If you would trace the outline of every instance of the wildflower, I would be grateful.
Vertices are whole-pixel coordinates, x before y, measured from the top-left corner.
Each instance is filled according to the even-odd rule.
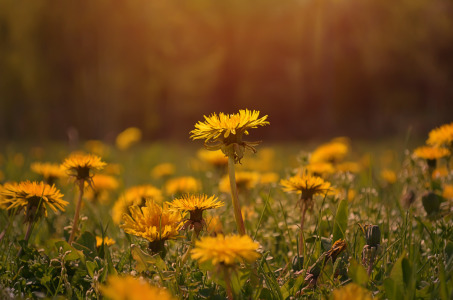
[[[125,150],[129,148],[134,144],[138,143],[141,140],[142,134],[139,128],[133,127],[129,127],[118,135],[116,138],[116,144],[117,148],[121,150]]]
[[[210,235],[215,236],[219,234],[223,234],[223,226],[221,221],[220,220],[219,216],[211,216],[213,217],[208,217],[206,222],[207,226],[207,231]]]
[[[354,283],[350,283],[338,289],[335,289],[332,294],[333,296],[333,300],[348,300],[352,299],[359,300],[371,300],[373,299],[370,291]]]
[[[71,245],[73,241],[78,228],[79,215],[81,207],[83,195],[85,184],[85,182],[92,183],[92,176],[89,171],[95,170],[99,170],[103,169],[106,163],[101,161],[101,158],[95,155],[87,154],[75,153],[66,158],[62,165],[66,170],[70,172],[69,175],[75,177],[78,185],[79,191],[79,197],[76,208],[70,237],[68,241]]]
[[[113,221],[118,225],[121,221],[124,213],[128,213],[128,208],[133,205],[142,206],[146,204],[146,200],[152,200],[156,203],[162,202],[163,198],[161,190],[151,185],[140,185],[138,186],[134,186],[126,190],[119,198],[115,203],[112,210],[112,215]]]
[[[34,172],[42,176],[45,181],[46,182],[51,185],[52,184],[58,179],[66,176],[65,170],[60,164],[36,162],[31,164],[30,169]]]
[[[335,242],[332,246],[326,253],[326,260],[331,259],[334,264],[339,254],[345,250],[347,246],[346,242],[342,239],[340,239],[336,241]]]
[[[100,157],[92,154],[87,154],[75,153],[66,158],[62,165],[63,168],[69,172],[69,175],[75,177],[77,180],[81,180],[90,182],[92,176],[89,171],[96,170],[102,170],[106,164],[105,162],[102,162]]]
[[[443,167],[439,167],[433,170],[432,175],[432,179],[437,179],[447,177],[449,173],[448,168],[447,170],[446,166],[441,166]]]
[[[106,285],[101,285],[100,288],[102,295],[107,298],[113,300],[136,300],[149,299],[170,300],[174,300],[173,296],[165,289],[152,286],[147,283],[142,279],[138,279],[128,275],[123,277],[117,276],[109,276]]]
[[[449,150],[445,148],[435,147],[425,146],[421,146],[423,147],[419,147],[414,150],[414,155],[415,157],[424,159],[429,160],[434,160],[450,155],[450,151]]]
[[[157,179],[170,176],[174,174],[176,169],[174,165],[175,164],[167,163],[163,163],[154,167],[151,171],[151,176],[155,179]]]
[[[228,165],[228,158],[221,150],[211,151],[203,149],[202,149],[196,153],[199,159],[215,167],[220,168]]]
[[[237,172],[235,175],[236,181],[236,185],[238,190],[248,190],[252,189],[256,186],[259,181],[260,177],[258,173],[256,172],[249,172],[244,171],[240,172]],[[225,175],[221,179],[219,183],[219,191],[227,193],[231,192],[231,185],[229,176]]]
[[[316,176],[323,176],[331,174],[335,172],[335,170],[332,164],[328,162],[319,162],[315,163],[311,163],[306,166],[306,171],[307,169],[308,173],[312,174]]]
[[[201,182],[193,177],[189,176],[182,176],[184,177],[179,177],[168,180],[165,184],[165,190],[168,195],[175,195],[189,193],[195,193],[201,190]]]
[[[26,214],[25,222],[31,222],[36,217],[47,216],[47,206],[51,208],[55,212],[59,210],[64,211],[64,208],[69,202],[62,200],[63,194],[53,185],[51,186],[43,182],[35,182],[25,181],[17,184],[11,183],[6,183],[0,191],[2,197],[0,198],[1,203],[7,204],[6,210],[11,210],[16,208],[25,210]]]
[[[151,251],[156,252],[162,251],[165,240],[179,238],[179,231],[182,226],[181,219],[181,215],[177,212],[173,210],[169,210],[167,205],[159,205],[151,200],[146,200],[146,205],[142,207],[135,205],[129,207],[130,215],[126,214],[123,215],[123,219],[124,223],[119,226],[127,233],[144,238],[150,242],[149,247]]]
[[[380,176],[383,181],[389,184],[393,184],[397,181],[397,177],[394,171],[393,171],[389,169],[385,169],[381,171]]]
[[[342,160],[347,154],[349,150],[348,144],[344,141],[337,140],[339,141],[333,141],[322,145],[315,149],[312,153],[308,162],[312,163],[325,162],[336,163]]]
[[[359,173],[361,169],[361,168],[360,164],[357,163],[352,161],[348,161],[346,162],[338,163],[335,167],[336,171],[338,172],[342,172]]]
[[[194,228],[197,235],[206,224],[204,220],[202,215],[204,210],[212,209],[222,207],[225,203],[218,201],[217,197],[213,196],[209,197],[206,195],[203,194],[199,195],[185,195],[180,198],[175,199],[168,205],[172,208],[184,212],[190,212],[190,219],[185,222],[183,229],[190,228]]]
[[[367,272],[369,277],[371,275],[377,253],[380,249],[381,232],[380,231],[379,226],[375,225],[366,224],[362,225],[363,224],[358,224],[360,228],[364,234],[366,241],[366,243],[362,251],[362,262],[364,266],[368,268]]]
[[[259,175],[259,183],[263,185],[268,184],[272,184],[278,182],[279,178],[280,178],[278,174],[273,172],[266,172]]]
[[[84,143],[84,148],[89,152],[99,156],[103,156],[104,157],[109,155],[110,150],[108,145],[99,140],[89,140]]]
[[[233,267],[238,262],[245,262],[252,263],[261,256],[257,251],[259,244],[253,241],[249,236],[245,235],[240,236],[234,235],[228,236],[218,235],[215,237],[203,237],[198,241],[196,242],[195,247],[192,251],[192,258],[197,260],[201,263],[208,261],[212,262],[213,265],[218,265],[220,264],[227,267]]]
[[[443,125],[430,131],[429,136],[426,142],[428,145],[435,146],[440,146],[444,145],[447,146],[451,146],[453,141],[453,121],[452,123]]]
[[[230,115],[222,113],[218,115],[215,113],[208,117],[204,116],[205,122],[199,122],[195,125],[195,129],[191,131],[191,139],[205,139],[205,146],[210,150],[221,150],[225,155],[233,157],[236,163],[240,162],[244,154],[245,148],[256,152],[255,146],[259,144],[259,142],[247,142],[242,140],[243,134],[248,135],[248,130],[260,126],[268,125],[267,116],[259,118],[259,111],[252,111],[245,109],[247,110],[239,110],[239,113]]]
[[[303,175],[301,176],[295,176],[291,177],[287,180],[284,179],[280,181],[281,185],[283,186],[283,190],[289,192],[293,192],[301,194],[301,199],[312,199],[313,196],[319,194],[323,194],[327,192],[331,187],[330,183],[325,181],[320,177],[308,175]]]
[[[92,183],[93,189],[87,191],[87,198],[93,201],[98,201],[101,203],[108,203],[110,199],[109,196],[108,191],[116,190],[118,188],[119,184],[117,179],[111,176],[101,174],[97,174],[92,177]]]
[[[102,237],[98,236],[96,236],[96,247],[101,247],[103,244],[107,246],[110,246],[116,243],[114,240],[108,237],[104,237],[104,240]]]
[[[448,199],[452,200],[453,198],[453,185],[451,184],[446,184],[443,189],[442,197],[446,198],[444,199]]]

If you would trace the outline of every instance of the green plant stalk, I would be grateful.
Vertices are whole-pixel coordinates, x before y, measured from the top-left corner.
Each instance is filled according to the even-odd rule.
[[[305,245],[304,237],[303,228],[304,230],[305,217],[307,209],[308,208],[307,201],[306,199],[302,199],[301,202],[302,202],[301,213],[300,233],[299,238],[299,255],[303,255],[304,243]]]
[[[183,256],[181,260],[181,265],[182,267],[185,263],[190,254],[190,252],[194,246],[197,236],[195,232],[192,232],[191,241],[191,243]]]
[[[238,198],[238,194],[235,176],[234,158],[230,155],[228,158],[228,163],[229,177],[231,190],[234,213],[237,226],[238,232],[241,236],[246,234],[244,223],[242,216],[240,204]]]
[[[84,189],[84,180],[78,180],[78,184],[79,190],[80,191],[78,200],[75,213],[74,216],[73,224],[70,237],[68,242],[71,246],[73,242],[77,231],[78,225],[79,217],[82,201]]]
[[[229,271],[227,267],[224,267],[224,280],[226,285],[227,299],[232,300],[234,299],[233,292],[232,292],[230,276]]]

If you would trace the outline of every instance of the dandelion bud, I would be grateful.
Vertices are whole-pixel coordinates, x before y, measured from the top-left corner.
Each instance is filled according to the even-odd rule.
[[[439,195],[435,194],[434,192],[428,191],[423,194],[422,199],[422,203],[425,210],[428,215],[433,215],[439,212],[440,208],[440,205],[443,200],[443,198]]]
[[[371,246],[372,247],[376,247],[380,244],[381,234],[379,227],[380,226],[374,225],[369,225],[366,229],[366,234],[365,232],[367,245]]]

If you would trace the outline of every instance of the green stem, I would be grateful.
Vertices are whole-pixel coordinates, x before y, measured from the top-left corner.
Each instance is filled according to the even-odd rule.
[[[300,228],[299,243],[299,255],[303,255],[304,243],[305,245],[304,239],[304,235],[303,231],[304,227],[305,217],[308,205],[307,204],[307,200],[303,199],[302,199],[301,218]]]
[[[34,223],[33,220],[32,222],[28,222],[28,226],[24,240],[25,240],[25,245],[28,245],[28,242],[31,235]],[[18,253],[18,257],[22,256],[23,250],[22,246]]]
[[[227,298],[229,300],[233,300],[234,298],[232,290],[231,285],[230,275],[227,267],[224,267],[224,278],[226,286]]]
[[[79,217],[82,201],[84,189],[84,180],[78,180],[78,184],[79,190],[80,191],[78,200],[74,217],[72,229],[70,237],[68,243],[71,245],[73,243],[75,236],[77,232],[78,226]]]
[[[238,231],[240,235],[245,235],[246,233],[244,223],[242,216],[240,204],[238,198],[238,194],[235,176],[234,159],[231,155],[228,158],[228,163],[229,177],[231,190],[234,213]]]
[[[197,234],[194,232],[192,232],[191,241],[191,243],[183,256],[181,260],[181,266],[185,264],[186,261],[190,254],[190,252],[194,246],[196,240]]]

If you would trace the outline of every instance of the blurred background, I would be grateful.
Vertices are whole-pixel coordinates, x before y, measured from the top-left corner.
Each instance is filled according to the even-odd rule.
[[[453,2],[446,0],[237,0],[220,1],[204,0],[61,1],[39,0],[30,1],[0,0],[0,141],[31,140],[66,140],[68,132],[77,132],[81,139],[111,140],[126,127],[135,126],[141,129],[146,140],[167,139],[186,141],[195,123],[213,112],[233,113],[242,108],[255,109],[269,115],[271,126],[261,129],[257,139],[284,140],[297,140],[345,135],[361,138],[370,138],[403,135],[410,129],[413,134],[424,137],[431,128],[453,120]]]

